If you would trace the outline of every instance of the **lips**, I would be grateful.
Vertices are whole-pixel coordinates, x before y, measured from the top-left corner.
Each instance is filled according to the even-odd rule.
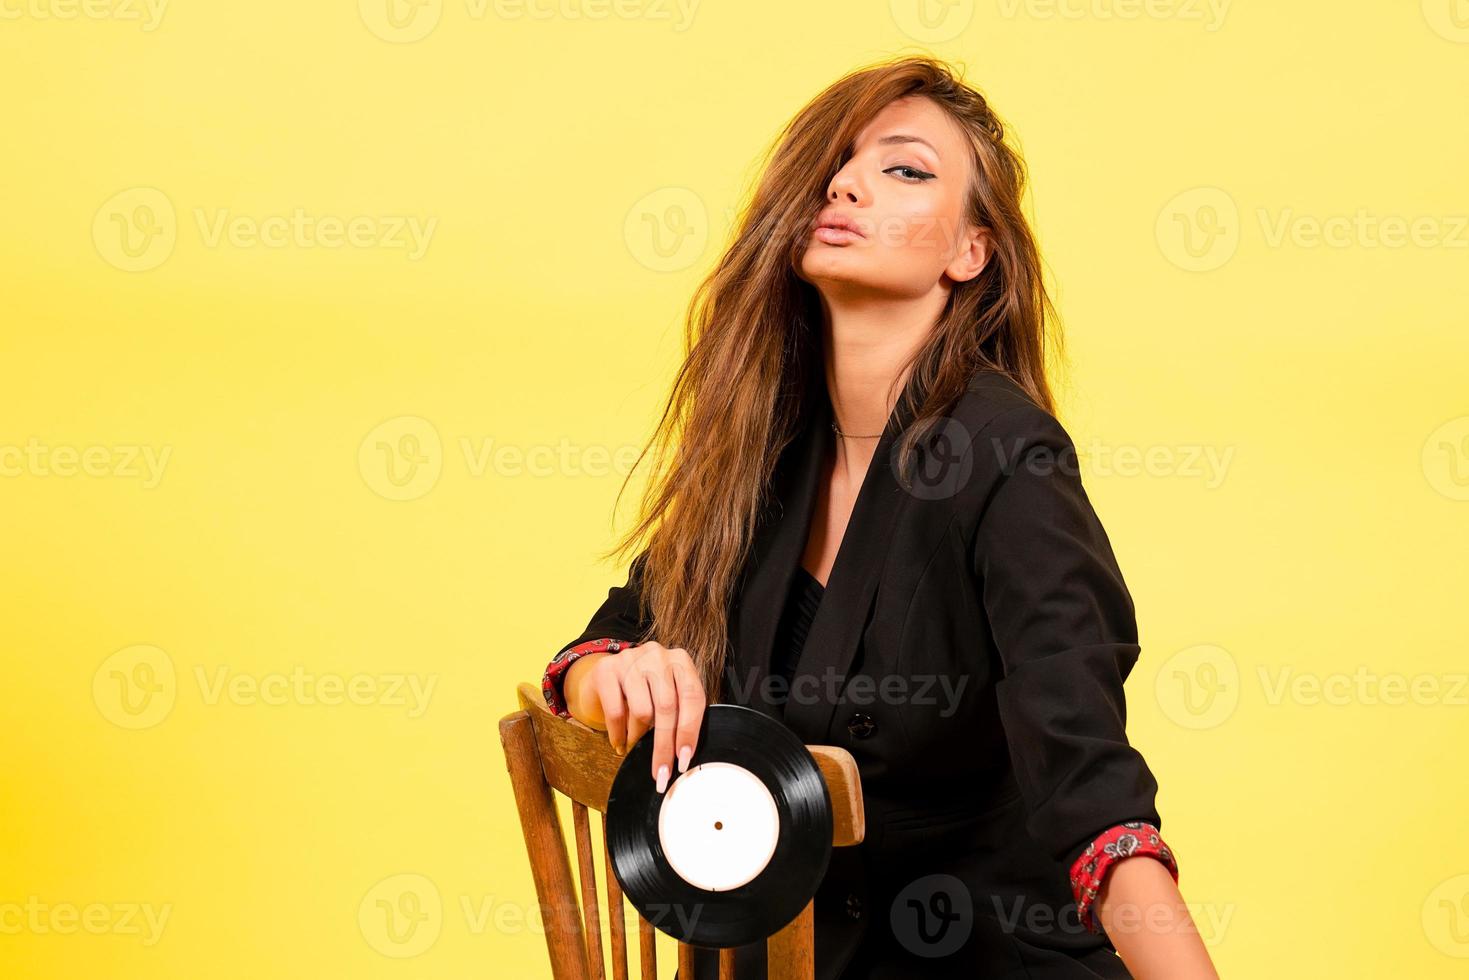
[[[822,242],[835,245],[846,244],[865,238],[865,234],[856,221],[840,214],[828,214],[820,217],[812,230],[812,235]]]
[[[858,223],[852,219],[840,214],[828,214],[820,217],[816,225],[816,230],[824,228],[849,232],[859,237],[866,237]]]

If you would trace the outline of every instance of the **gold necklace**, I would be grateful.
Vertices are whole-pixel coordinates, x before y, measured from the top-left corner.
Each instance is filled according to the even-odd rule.
[[[848,438],[880,438],[882,434],[870,435],[856,435],[844,433],[839,429],[833,419],[830,424],[832,429],[837,435]]]

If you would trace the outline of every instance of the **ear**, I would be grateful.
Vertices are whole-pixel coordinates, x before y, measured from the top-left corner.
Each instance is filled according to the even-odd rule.
[[[962,282],[971,280],[982,272],[986,265],[992,252],[993,241],[990,228],[983,226],[966,226],[966,233],[957,241],[958,249],[955,256],[945,268],[945,272],[954,282]]]

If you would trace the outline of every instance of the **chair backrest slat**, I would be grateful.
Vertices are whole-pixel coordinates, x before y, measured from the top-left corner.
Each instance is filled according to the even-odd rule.
[[[606,820],[603,812],[601,822],[603,836],[602,841],[606,879],[608,912],[611,925],[611,947],[613,980],[629,980],[623,896],[612,866],[611,854],[606,845]]]
[[[576,843],[578,855],[581,890],[581,902],[584,918],[589,980],[605,980],[604,962],[599,917],[595,867],[592,851],[588,811],[584,804],[573,801],[572,805]]]
[[[574,720],[559,718],[548,709],[538,687],[524,682],[516,690],[521,709],[500,720],[500,732],[538,897],[545,914],[546,938],[554,980],[606,980],[592,835],[589,809],[602,813],[601,830],[610,929],[612,980],[630,980],[623,898],[606,846],[606,806],[611,784],[623,760],[609,746],[606,735]],[[832,746],[807,746],[825,779],[833,805],[833,846],[860,844],[866,831],[858,767],[848,751]],[[812,980],[814,974],[813,902],[808,902],[802,912],[767,941],[769,980]],[[579,901],[552,789],[571,799],[580,889]],[[637,915],[641,980],[657,980],[656,931],[641,915]],[[694,980],[694,946],[678,942],[679,980]],[[735,980],[735,950],[719,950],[719,980]]]
[[[554,980],[587,980],[583,928],[574,890],[571,870],[559,813],[550,789],[543,776],[531,717],[523,710],[501,719],[499,729],[529,859],[545,926],[545,936]]]
[[[639,958],[641,970],[642,980],[658,980],[656,960],[656,933],[653,926],[640,915],[637,915],[639,934]]]
[[[802,912],[791,923],[767,940],[768,980],[810,980],[814,975],[815,964],[814,951],[814,903],[809,901]]]

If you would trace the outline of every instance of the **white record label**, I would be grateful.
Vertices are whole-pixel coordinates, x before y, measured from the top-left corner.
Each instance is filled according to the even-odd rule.
[[[780,834],[780,820],[775,801],[766,785],[746,768],[727,762],[710,762],[689,768],[668,786],[658,816],[659,841],[671,869],[693,886],[711,891],[726,891],[748,883],[760,874],[773,856]]]

